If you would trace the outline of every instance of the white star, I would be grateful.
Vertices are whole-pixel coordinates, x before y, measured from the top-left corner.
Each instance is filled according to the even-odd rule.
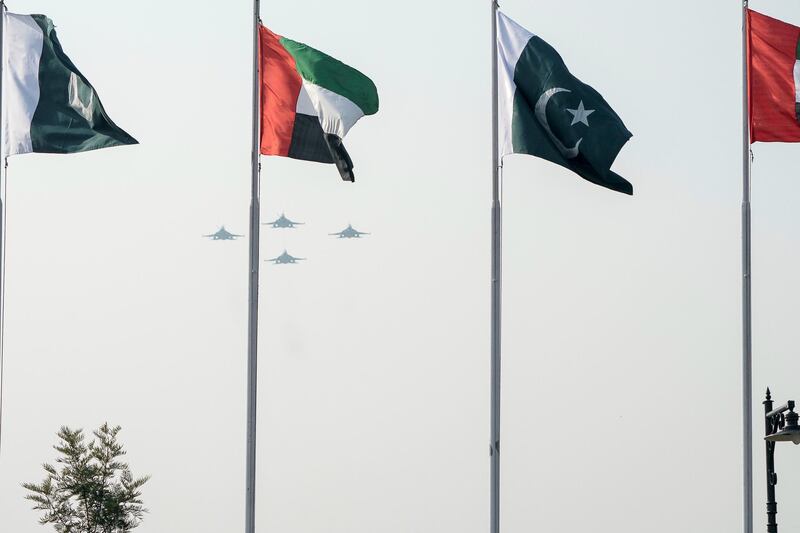
[[[573,126],[580,122],[589,127],[588,117],[596,110],[588,110],[584,108],[583,100],[581,100],[577,109],[567,109],[567,111],[573,115],[573,119],[570,126]]]

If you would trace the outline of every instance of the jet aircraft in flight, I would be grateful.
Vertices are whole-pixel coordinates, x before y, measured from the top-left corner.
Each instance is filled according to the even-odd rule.
[[[264,225],[268,225],[274,228],[293,228],[298,225],[302,225],[305,223],[296,222],[292,221],[285,217],[285,214],[282,213],[280,217],[274,221],[270,222],[263,223]]]
[[[334,236],[338,236],[338,238],[344,238],[348,239],[357,238],[361,238],[362,235],[369,235],[369,233],[359,231],[353,228],[352,225],[347,225],[349,226],[340,232],[328,234]]]
[[[299,261],[305,260],[305,258],[299,258],[291,256],[285,249],[284,252],[276,258],[268,259],[266,261],[272,262],[277,265],[284,264],[295,264]]]
[[[227,231],[223,225],[216,233],[207,235],[203,235],[203,237],[208,238],[212,240],[235,240],[236,238],[243,237],[243,235],[233,234]]]

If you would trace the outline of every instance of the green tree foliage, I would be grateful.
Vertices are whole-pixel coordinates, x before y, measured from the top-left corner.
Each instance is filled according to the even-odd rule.
[[[122,427],[111,427],[106,423],[93,433],[95,438],[86,444],[82,429],[74,430],[63,426],[58,433],[60,441],[54,448],[60,453],[56,466],[43,464],[47,476],[40,484],[26,483],[22,486],[29,491],[25,498],[35,503],[34,510],[43,511],[40,524],[53,524],[58,533],[118,533],[127,532],[138,526],[147,510],[143,506],[140,489],[150,477],[134,478],[127,464],[120,460],[126,453],[116,438]]]

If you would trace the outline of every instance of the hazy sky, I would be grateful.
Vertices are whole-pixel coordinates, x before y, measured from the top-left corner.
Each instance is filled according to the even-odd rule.
[[[740,361],[741,34],[739,1],[505,0],[503,11],[559,50],[572,72],[601,92],[634,134],[613,168],[635,185],[633,198],[599,188],[544,160],[514,155],[505,164],[502,531],[611,532],[738,531],[741,522]],[[262,229],[261,252],[266,259],[286,250],[309,260],[297,266],[263,265],[261,281],[257,526],[261,533],[484,533],[488,528],[490,152],[490,13],[488,0],[262,2],[262,18],[272,30],[330,53],[372,77],[379,90],[382,110],[353,127],[345,142],[356,164],[357,183],[342,183],[334,166],[263,157],[262,218],[269,221],[281,213],[308,224],[294,231]],[[108,113],[142,144],[71,156],[24,155],[11,158],[9,172],[4,434],[0,470],[0,532],[44,532],[19,483],[40,480],[60,424],[92,429],[105,421],[121,425],[133,473],[153,475],[143,494],[150,511],[140,533],[242,531],[244,522],[247,241],[213,242],[200,238],[224,223],[231,232],[248,232],[251,38],[250,1],[9,1],[10,11],[47,14],[54,20],[64,49],[98,90]],[[796,173],[800,145],[755,145],[753,171],[755,400],[769,384],[779,402],[800,396],[798,345],[800,186]],[[779,522],[784,530],[800,529],[800,448],[777,446]],[[757,531],[765,524],[761,404],[755,403],[755,509]],[[751,7],[800,26],[800,6],[776,0],[760,0]],[[373,234],[357,242],[328,237],[348,224]]]

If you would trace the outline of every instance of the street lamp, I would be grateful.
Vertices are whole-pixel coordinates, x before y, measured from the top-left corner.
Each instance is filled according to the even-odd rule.
[[[770,390],[766,390],[766,399],[763,403],[765,411],[766,476],[767,480],[767,514],[768,518],[767,529],[768,533],[778,533],[777,524],[775,520],[777,512],[777,504],[775,498],[775,486],[777,482],[777,477],[774,466],[774,452],[776,442],[792,441],[795,445],[800,444],[800,427],[798,423],[799,415],[794,412],[795,402],[791,400],[774,410]]]

